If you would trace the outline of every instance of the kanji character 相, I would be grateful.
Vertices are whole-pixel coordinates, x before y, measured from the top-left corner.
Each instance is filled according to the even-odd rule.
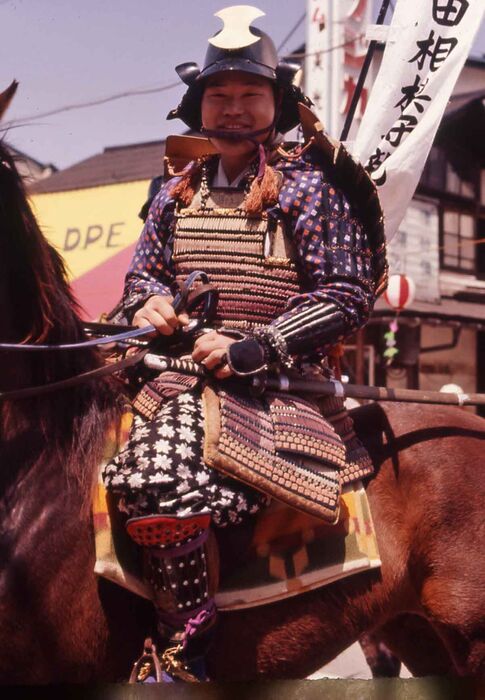
[[[415,56],[410,59],[409,63],[417,61],[419,70],[423,69],[427,57],[430,57],[430,68],[431,72],[435,72],[446,59],[459,41],[455,37],[445,38],[438,36],[435,43],[434,30],[431,30],[428,38],[424,40],[416,42],[419,49]]]

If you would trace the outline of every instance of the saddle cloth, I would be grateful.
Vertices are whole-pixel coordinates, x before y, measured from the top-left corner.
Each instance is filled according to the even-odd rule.
[[[340,518],[337,524],[329,525],[320,519],[276,502],[257,515],[250,546],[221,577],[220,589],[215,600],[219,609],[228,611],[271,603],[320,587],[353,574],[379,567],[380,562],[375,533],[367,498],[361,483],[356,482],[344,488],[340,503]],[[95,572],[138,595],[150,599],[150,590],[142,580],[139,550],[130,539],[116,517],[114,508],[108,502],[104,486],[100,481],[94,503],[94,516],[96,551]]]

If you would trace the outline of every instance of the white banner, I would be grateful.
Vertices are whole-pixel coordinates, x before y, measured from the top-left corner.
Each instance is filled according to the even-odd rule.
[[[352,149],[353,154],[372,171],[372,176],[377,185],[386,220],[386,233],[389,240],[396,232],[417,186],[427,157],[446,106],[481,22],[485,6],[485,0],[397,0],[390,30],[380,70],[372,89],[368,104]]]

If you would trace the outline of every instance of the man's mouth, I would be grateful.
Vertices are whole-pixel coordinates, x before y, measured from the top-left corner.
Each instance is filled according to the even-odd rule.
[[[239,131],[248,130],[250,129],[250,125],[242,124],[234,124],[230,123],[232,124],[222,124],[218,127],[223,130],[234,131]]]

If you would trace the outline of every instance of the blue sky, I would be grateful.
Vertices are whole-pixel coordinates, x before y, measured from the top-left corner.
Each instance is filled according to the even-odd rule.
[[[212,14],[231,3],[221,0],[31,0],[0,0],[0,86],[6,86],[15,77],[20,83],[19,92],[8,115],[10,119],[35,116],[66,105],[93,100],[119,93],[156,88],[179,81],[173,68],[176,64],[191,60],[202,62],[208,39],[221,24]],[[129,97],[89,108],[72,110],[58,115],[39,118],[34,122],[10,130],[8,137],[12,144],[37,159],[64,167],[100,151],[107,146],[160,139],[171,133],[181,132],[185,126],[180,122],[165,122],[166,113],[177,104],[184,89],[178,85],[163,92]],[[254,4],[266,12],[266,17],[257,21],[257,26],[269,32],[278,47],[304,12],[307,0],[254,0]],[[305,30],[303,22],[279,53],[291,51],[304,41]],[[485,30],[483,25],[471,53],[479,56],[485,52]]]

